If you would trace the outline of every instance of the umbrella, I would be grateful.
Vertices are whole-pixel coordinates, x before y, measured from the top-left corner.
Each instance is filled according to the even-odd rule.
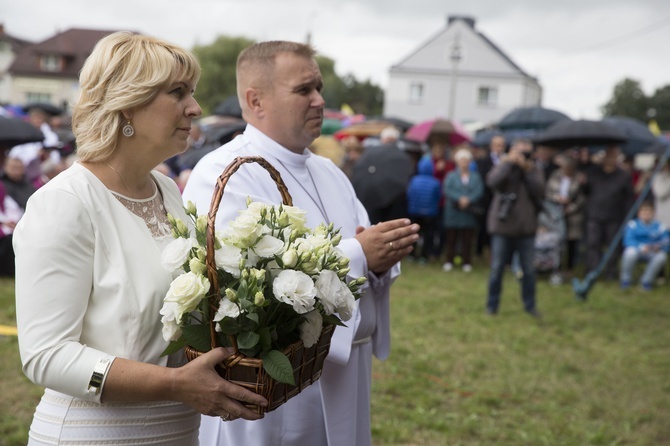
[[[411,127],[412,127],[413,123],[403,119],[395,117],[375,116],[369,119],[374,120],[387,122],[390,125],[397,127],[400,131],[404,133]]]
[[[44,136],[41,131],[29,123],[21,119],[4,117],[0,116],[0,146],[7,147],[12,147],[16,145],[33,142],[44,141]]]
[[[222,102],[219,103],[214,109],[212,113],[216,115],[231,116],[235,117],[242,118],[242,112],[237,95],[231,95]]]
[[[488,148],[493,137],[499,135],[504,137],[507,145],[509,146],[515,139],[523,138],[531,140],[541,132],[537,130],[507,130],[505,131],[488,129],[490,130],[484,130],[476,133],[472,139],[471,144],[476,147]]]
[[[433,119],[416,124],[408,129],[405,136],[410,139],[421,142],[427,142],[430,136],[442,136],[447,137],[450,145],[455,146],[466,142],[470,142],[471,139],[465,130],[458,124],[453,121],[442,119]]]
[[[626,141],[626,135],[620,130],[602,121],[580,120],[564,120],[556,122],[532,140],[537,144],[561,148],[566,148],[574,146],[604,145],[615,144],[620,144]]]
[[[332,135],[337,131],[343,128],[343,124],[342,124],[341,120],[332,118],[324,118],[322,125],[322,135]]]
[[[345,151],[343,146],[331,135],[321,135],[313,141],[309,148],[313,152],[318,155],[328,158],[336,165],[340,166],[345,156]]]
[[[56,116],[63,113],[63,109],[52,104],[48,103],[38,102],[34,102],[36,103],[31,103],[23,106],[24,112],[28,112],[33,109],[38,109],[52,116]]]
[[[375,120],[368,120],[362,122],[350,125],[335,132],[334,135],[336,139],[340,140],[347,136],[355,136],[362,138],[373,136],[379,136],[383,129],[392,125],[385,121]]]
[[[424,154],[424,153],[428,152],[428,148],[426,144],[401,136],[394,144],[401,150],[407,152]],[[364,147],[368,147],[377,145],[381,145],[381,140],[377,136],[373,136],[365,139],[363,143]]]
[[[412,164],[410,156],[393,145],[379,145],[366,147],[361,157],[353,168],[351,180],[357,196],[366,209],[381,209],[387,207],[400,196],[404,196],[411,174]]]
[[[513,110],[506,115],[497,123],[497,127],[503,130],[540,130],[545,129],[555,123],[564,120],[570,119],[568,116],[559,111],[536,106],[537,107],[527,107],[517,108]]]
[[[646,153],[653,152],[652,147],[657,142],[657,138],[649,129],[645,124],[638,120],[627,117],[606,117],[602,121],[622,131],[627,136],[627,141],[621,145],[622,152],[627,155],[635,155],[639,153]]]

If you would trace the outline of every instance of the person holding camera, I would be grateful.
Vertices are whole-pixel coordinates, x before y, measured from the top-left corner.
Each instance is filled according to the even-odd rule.
[[[486,310],[488,314],[495,315],[498,311],[502,289],[502,279],[505,268],[516,251],[519,255],[523,276],[521,280],[521,294],[525,311],[532,316],[541,317],[536,308],[535,295],[536,281],[533,263],[534,255],[534,242],[537,225],[537,216],[541,208],[544,191],[544,182],[542,172],[531,159],[532,143],[524,138],[514,141],[506,158],[489,172],[486,177],[486,183],[494,193],[487,221],[488,230],[491,235],[491,263]]]

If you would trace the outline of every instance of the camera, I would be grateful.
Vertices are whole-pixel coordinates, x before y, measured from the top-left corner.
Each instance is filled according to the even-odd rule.
[[[531,158],[531,154],[532,156],[531,152],[522,152],[523,155],[526,160],[530,160]]]
[[[515,193],[501,193],[500,205],[497,214],[497,219],[504,222],[508,218],[512,208],[516,200],[517,196]]]

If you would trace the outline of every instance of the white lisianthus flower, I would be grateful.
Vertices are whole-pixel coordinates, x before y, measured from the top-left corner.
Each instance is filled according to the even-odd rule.
[[[245,213],[243,213],[234,220],[230,222],[228,227],[224,231],[224,240],[240,248],[248,248],[255,244],[262,231],[261,225],[258,224],[258,220],[255,216]]]
[[[253,202],[253,201],[248,204],[247,209],[240,212],[241,213],[247,214],[251,216],[256,219],[256,221],[260,220],[261,216],[261,210],[269,208],[269,205],[261,202]]]
[[[283,263],[285,267],[290,268],[294,268],[297,263],[298,257],[297,253],[294,249],[290,249],[285,252],[284,253],[281,258]]]
[[[268,234],[263,236],[253,248],[253,250],[256,254],[262,258],[271,258],[275,255],[280,253],[284,248],[284,243],[283,241]]]
[[[274,260],[271,260],[266,266],[267,271],[269,271],[271,276],[271,277],[275,278],[283,269],[279,267],[278,263]]]
[[[297,238],[299,239],[296,239],[292,246],[296,251],[298,254],[304,256],[312,251],[312,246],[307,240],[302,238]]]
[[[216,323],[220,321],[226,317],[235,318],[240,315],[240,310],[237,304],[234,303],[227,299],[221,299],[220,302],[219,307],[213,319]],[[217,332],[221,331],[218,323],[215,328]]]
[[[180,325],[173,319],[168,319],[164,316],[161,320],[163,324],[162,331],[162,335],[164,340],[169,342],[178,340],[182,334],[182,330]]]
[[[179,237],[168,244],[163,251],[161,257],[161,264],[166,271],[173,272],[182,269],[184,264],[187,260],[191,249],[197,244],[192,238],[185,238]]]
[[[305,320],[299,327],[300,337],[306,348],[312,347],[319,339],[323,328],[323,319],[318,310],[314,310],[305,314]]]
[[[316,290],[314,283],[310,277],[303,272],[292,270],[284,270],[273,280],[273,293],[277,299],[292,306],[295,312],[302,315],[314,309]]]
[[[215,262],[218,267],[231,274],[236,278],[240,278],[240,262],[242,259],[242,252],[239,247],[223,244],[220,249],[215,251]]]
[[[174,319],[179,321],[184,313],[189,313],[193,311],[208,291],[210,287],[209,280],[205,277],[192,272],[188,272],[179,276],[172,282],[168,291],[164,299],[165,303],[174,303],[178,305],[175,312],[173,308],[173,314],[179,314]]]
[[[337,311],[343,321],[349,320],[355,307],[355,298],[345,283],[340,280],[336,272],[329,270],[324,270],[320,272],[315,284],[317,292],[316,296],[322,304],[325,312],[328,316]]]

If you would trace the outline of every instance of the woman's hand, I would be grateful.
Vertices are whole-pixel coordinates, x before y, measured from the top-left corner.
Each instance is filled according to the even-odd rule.
[[[232,353],[228,350],[220,347],[206,353],[180,368],[174,369],[172,392],[176,400],[181,401],[195,409],[202,414],[222,417],[227,421],[242,418],[249,420],[255,420],[264,417],[241,405],[240,401],[262,406],[267,406],[267,400],[259,395],[223,379],[214,368]]]

